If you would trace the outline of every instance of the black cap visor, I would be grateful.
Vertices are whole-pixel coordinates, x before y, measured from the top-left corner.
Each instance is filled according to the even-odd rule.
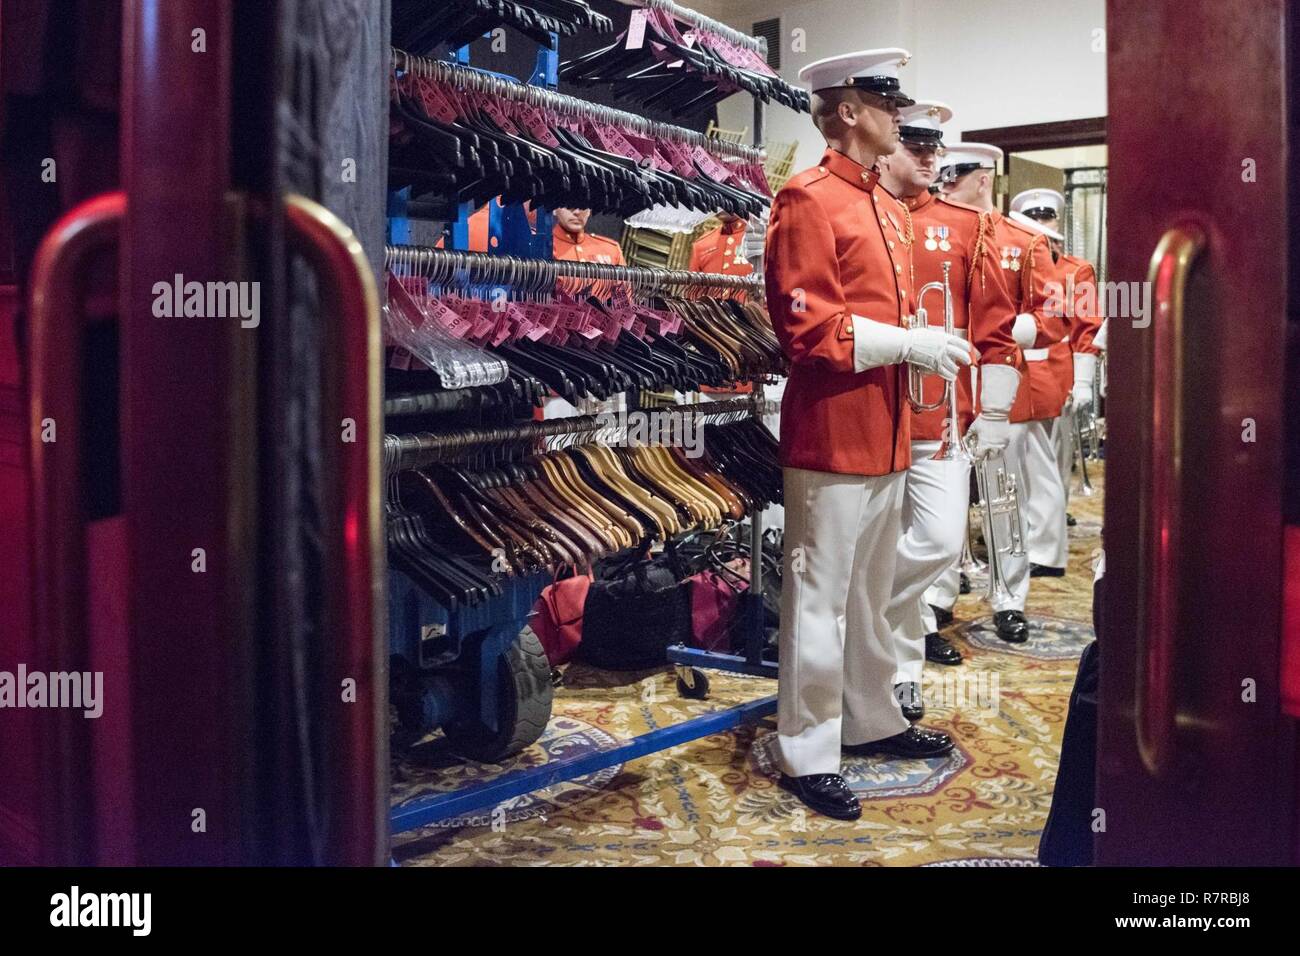
[[[914,105],[915,101],[901,91],[899,81],[896,77],[876,76],[854,77],[842,86],[832,87],[837,88],[852,87],[891,101],[898,109]]]

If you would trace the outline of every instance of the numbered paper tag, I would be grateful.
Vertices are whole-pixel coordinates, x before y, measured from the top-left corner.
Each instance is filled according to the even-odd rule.
[[[510,135],[518,135],[518,130],[506,115],[496,99],[486,94],[481,94],[478,101],[480,106],[492,119],[502,131]]]
[[[706,175],[715,182],[724,183],[731,178],[731,172],[728,168],[713,157],[705,148],[696,145],[691,153],[692,157]]]
[[[643,155],[628,139],[620,130],[613,126],[606,125],[601,128],[605,134],[606,148],[615,154],[627,157],[638,163],[642,161]]]
[[[601,323],[604,330],[604,340],[615,344],[623,327],[621,321],[616,315],[608,314],[603,314],[594,310],[596,316]]]
[[[549,147],[559,147],[559,141],[552,132],[545,113],[538,107],[529,106],[520,112],[519,117],[522,123],[537,141]]]
[[[630,50],[639,49],[643,46],[645,35],[647,19],[647,9],[637,9],[632,11],[630,18],[625,48]]]
[[[693,178],[698,174],[690,160],[689,150],[685,145],[665,139],[660,141],[660,146],[662,151],[671,164],[673,171],[685,178]]]
[[[448,124],[455,122],[458,116],[456,107],[438,84],[426,78],[421,78],[417,81],[419,93],[418,98],[426,113],[433,118]]]

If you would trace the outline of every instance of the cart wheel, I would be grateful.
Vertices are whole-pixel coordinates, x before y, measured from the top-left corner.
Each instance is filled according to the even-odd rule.
[[[689,680],[682,676],[683,671],[679,670],[676,682],[677,689],[680,696],[690,699],[701,700],[706,699],[709,693],[709,682],[704,672],[697,668],[689,668]]]
[[[540,738],[550,718],[553,695],[550,666],[539,639],[530,629],[524,629],[498,661],[498,730],[492,731],[475,718],[454,720],[443,729],[456,753],[481,762],[496,762],[521,751]]]

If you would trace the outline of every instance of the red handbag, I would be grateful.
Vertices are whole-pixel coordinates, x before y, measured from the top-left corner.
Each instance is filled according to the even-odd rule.
[[[729,652],[732,648],[732,632],[739,594],[748,587],[748,582],[737,573],[738,568],[723,564],[719,570],[706,569],[689,578],[693,643],[695,647],[711,651]],[[747,566],[747,561],[736,562],[742,567]]]
[[[592,580],[591,575],[576,575],[569,578],[558,580],[544,588],[533,610],[531,625],[540,640],[551,666],[555,667],[569,660],[581,642],[584,607]]]

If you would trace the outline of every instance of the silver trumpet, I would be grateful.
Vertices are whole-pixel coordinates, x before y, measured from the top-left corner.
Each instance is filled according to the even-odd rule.
[[[1100,433],[1099,422],[1095,409],[1095,404],[1089,404],[1086,415],[1078,407],[1072,413],[1075,429],[1075,450],[1080,467],[1081,483],[1078,494],[1083,497],[1092,497],[1095,491],[1089,477],[1087,465],[1088,460],[1096,460],[1099,456]]]
[[[1007,469],[1004,453],[997,452],[975,462],[976,477],[983,531],[988,560],[988,602],[995,607],[1011,598],[1011,593],[1006,582],[1003,564],[1005,556],[1020,557],[1025,556],[1024,531],[1016,475]],[[999,531],[1002,524],[1006,526],[1005,531]]]
[[[1078,493],[1081,497],[1092,497],[1095,493],[1088,473],[1087,462],[1092,453],[1089,443],[1090,436],[1095,434],[1095,418],[1086,428],[1083,421],[1084,416],[1081,410],[1075,409],[1072,415],[1075,428],[1075,453],[1079,462],[1081,478]]]
[[[981,561],[976,558],[971,547],[970,522],[968,516],[966,526],[966,532],[963,539],[963,546],[958,565],[958,569],[961,574],[965,574],[968,578],[974,575],[983,573],[987,567],[986,563]]]
[[[924,399],[924,384],[926,372],[912,364],[908,370],[908,401],[915,412],[931,411],[946,404],[948,412],[944,440],[932,459],[938,461],[970,461],[970,456],[961,441],[958,420],[958,406],[955,381],[946,381],[942,397],[928,404]],[[949,280],[951,262],[945,261],[942,265],[943,281],[930,282],[920,289],[917,296],[917,310],[910,323],[909,328],[928,328],[928,312],[924,304],[927,295],[934,292],[941,292],[944,321],[943,330],[950,335],[954,334],[953,300]]]

